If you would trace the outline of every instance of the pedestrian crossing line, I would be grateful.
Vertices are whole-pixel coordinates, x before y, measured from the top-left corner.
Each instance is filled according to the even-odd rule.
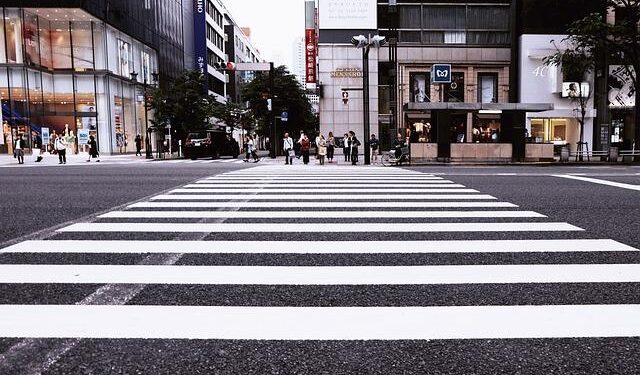
[[[440,202],[405,202],[401,201],[391,202],[382,201],[373,203],[369,202],[358,202],[350,201],[346,202],[330,203],[325,201],[321,202],[284,202],[280,201],[268,202],[244,202],[240,201],[232,202],[165,202],[154,201],[150,202],[141,202],[132,204],[126,207],[131,209],[148,208],[234,208],[240,209],[245,208],[294,208],[298,209],[303,208],[335,208],[348,209],[357,208],[361,209],[400,208],[519,208],[514,204],[506,202],[464,202],[458,201],[448,202],[444,201]]]
[[[236,182],[228,182],[198,181],[192,184],[185,185],[185,188],[204,188],[213,187],[232,188],[255,187],[290,188],[310,187],[323,188],[332,188],[336,189],[349,188],[401,188],[410,186],[417,187],[440,188],[453,187],[466,187],[460,184],[455,184],[449,181],[436,181],[413,183],[362,183],[358,184],[350,183],[316,183],[312,182],[302,183],[279,183],[247,182],[240,183]]]
[[[339,194],[308,195],[294,194],[282,194],[278,195],[270,194],[245,194],[225,195],[221,194],[215,195],[204,195],[184,194],[176,195],[164,194],[149,198],[152,200],[185,200],[190,201],[211,200],[284,200],[294,202],[304,200],[310,200],[314,201],[319,200],[325,201],[336,200],[365,200],[369,201],[378,200],[394,200],[400,203],[399,199],[408,201],[433,200],[493,200],[498,199],[492,196],[481,194],[474,195],[464,194],[434,194],[430,195],[424,194],[419,195],[413,194],[407,194],[403,195],[397,194],[359,194],[355,195]],[[377,203],[370,203],[369,206],[377,205]]]
[[[0,265],[0,284],[14,284],[18,283],[37,284],[160,284],[187,285],[372,285],[518,284],[523,283],[640,283],[640,264],[529,264],[525,265],[442,265],[420,266],[223,266],[97,265]]]
[[[545,232],[584,231],[582,229],[567,223],[555,222],[531,222],[515,223],[493,222],[491,223],[412,223],[408,225],[404,223],[279,223],[275,224],[267,223],[253,223],[249,225],[242,223],[77,223],[57,230],[57,232],[110,232],[127,233],[143,232],[152,233],[157,232],[180,233],[261,233],[352,233],[356,232],[373,233],[457,232]]]
[[[313,177],[295,176],[284,176],[274,175],[259,177],[248,176],[242,177],[230,175],[221,175],[217,176],[204,178],[203,181],[228,181],[232,182],[241,181],[272,181],[277,183],[298,181],[327,182],[361,181],[372,181],[410,182],[421,181],[427,182],[431,181],[438,182],[444,181],[444,178],[438,177],[400,176],[396,177],[384,175],[378,176],[356,176],[352,175],[330,176],[317,176]]]
[[[324,218],[331,219],[339,218],[343,219],[356,218],[388,218],[395,219],[428,218],[546,218],[547,216],[531,211],[113,211],[98,216],[98,218],[191,218],[195,219],[214,218],[227,218],[231,219],[238,218],[274,219],[281,218],[310,218],[320,219]]]
[[[636,185],[605,180],[593,178],[584,177],[575,175],[552,175],[555,177],[569,179],[597,184],[614,187],[631,190],[640,191],[640,185]]]
[[[443,240],[421,241],[349,241],[349,246],[345,246],[344,241],[287,241],[287,247],[278,241],[180,241],[124,240],[38,240],[25,241],[0,250],[0,254],[22,253],[115,254],[183,253],[190,254],[448,254],[471,253],[561,253],[636,252],[640,250],[610,239],[556,239],[554,240]]]
[[[479,193],[478,190],[466,188],[417,188],[419,187],[411,188],[345,188],[341,189],[327,188],[270,188],[268,189],[259,187],[227,188],[198,188],[180,188],[169,191],[169,194],[184,193],[218,193],[229,194],[260,193],[316,193],[329,194],[333,195],[343,193],[410,193],[419,194],[442,193]]]
[[[0,332],[3,337],[32,338],[145,339],[273,340],[405,340],[567,338],[640,337],[640,305],[561,305],[515,306],[443,306],[421,307],[253,307],[97,305],[0,305]]]

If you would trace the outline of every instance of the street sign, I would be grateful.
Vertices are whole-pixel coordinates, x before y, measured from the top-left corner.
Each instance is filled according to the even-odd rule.
[[[288,112],[284,111],[281,114],[281,120],[284,122],[288,121]]]
[[[445,83],[451,83],[452,74],[451,73],[451,64],[433,64],[431,72],[431,81],[434,83],[444,84]]]

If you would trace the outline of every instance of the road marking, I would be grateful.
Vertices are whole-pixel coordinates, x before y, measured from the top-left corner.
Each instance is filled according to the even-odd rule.
[[[38,337],[43,338],[144,339],[209,339],[232,340],[407,340],[462,339],[632,337],[640,336],[640,305],[586,305],[399,307],[224,307],[202,306],[134,306],[22,305],[0,305],[0,336],[22,338]]]
[[[320,219],[325,218],[329,219],[340,218],[387,218],[398,219],[421,218],[544,218],[548,216],[531,211],[113,211],[97,216],[101,218],[199,218],[262,218],[266,219],[283,218],[307,218]]]
[[[275,224],[265,223],[253,223],[249,225],[245,223],[78,223],[56,230],[60,232],[136,232],[201,233],[231,233],[235,232],[248,233],[338,233],[362,232],[367,233],[386,233],[455,232],[537,232],[582,231],[582,229],[567,223],[555,222],[499,223],[413,223],[409,224],[405,223],[279,223]]]
[[[236,202],[162,202],[154,201],[152,202],[142,202],[131,204],[126,208],[293,208],[339,208],[343,209],[356,208],[374,209],[383,208],[517,208],[518,206],[514,204],[506,202],[461,202],[457,201],[453,202],[408,202],[404,201],[394,202],[353,202],[355,201],[344,202],[256,202],[252,201],[248,202],[234,201]]]
[[[152,200],[185,200],[189,201],[208,200],[285,200],[294,202],[302,200],[318,200],[322,201],[339,200],[365,200],[369,201],[376,200],[425,200],[496,200],[494,196],[480,194],[476,195],[458,194],[435,194],[431,195],[421,194],[420,195],[408,194],[403,195],[397,194],[392,195],[388,194],[370,195],[362,194],[349,195],[335,194],[312,195],[280,194],[282,195],[265,194],[257,195],[253,194],[221,195],[195,195],[191,194],[177,195],[171,195],[165,194],[156,196],[149,198]],[[371,202],[369,206],[375,205]]]
[[[213,182],[211,179],[206,181],[198,181],[193,184],[185,185],[185,188],[200,188],[217,187],[228,188],[235,187],[239,188],[250,187],[285,187],[298,188],[302,187],[331,188],[339,189],[344,188],[390,188],[423,187],[434,188],[457,187],[465,187],[464,185],[458,184],[448,181],[408,182],[409,183],[388,183],[382,182],[374,183],[364,182],[355,184],[353,183],[328,183],[317,181],[318,182],[311,181],[304,183],[282,183],[278,182],[270,183],[265,183],[260,181],[256,182],[250,182],[248,181],[240,183],[236,182]]]
[[[271,188],[269,189],[248,187],[242,188],[183,188],[171,190],[168,194],[183,193],[219,193],[226,194],[267,193],[318,193],[335,195],[343,193],[410,193],[419,194],[442,193],[478,193],[476,189],[460,188],[369,188],[345,188],[341,189],[329,188]]]
[[[640,185],[635,185],[623,183],[609,181],[598,179],[592,178],[573,175],[552,175],[555,177],[577,180],[587,182],[620,188],[631,190],[640,191]]]
[[[637,252],[637,249],[610,239],[559,239],[557,240],[468,240],[432,241],[350,241],[347,247],[343,241],[287,241],[287,247],[278,241],[157,241],[81,240],[55,240],[25,241],[0,250],[0,253],[70,253],[79,254],[88,253],[123,254],[174,253],[203,254],[394,254],[410,254],[502,253],[519,253],[536,252],[548,253],[595,252]]]
[[[640,264],[599,264],[535,265],[447,265],[425,266],[344,266],[340,267],[320,266],[204,266],[108,265],[0,265],[0,284],[26,283],[31,284],[163,284],[186,285],[435,285],[458,284],[504,284],[529,283],[640,283]]]

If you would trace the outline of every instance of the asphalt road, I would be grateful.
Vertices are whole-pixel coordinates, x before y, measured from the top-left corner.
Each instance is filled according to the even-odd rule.
[[[519,206],[517,210],[535,211],[548,217],[526,219],[531,225],[545,222],[570,223],[586,230],[571,232],[413,232],[296,233],[285,229],[275,232],[154,233],[150,232],[53,232],[74,222],[115,223],[171,223],[243,224],[249,227],[274,222],[284,227],[301,222],[378,223],[376,218],[319,220],[261,219],[119,219],[95,218],[96,214],[120,209],[134,202],[150,202],[150,197],[212,175],[246,169],[245,164],[216,165],[150,163],[143,165],[56,168],[0,169],[0,189],[4,204],[0,209],[0,248],[29,239],[117,240],[216,241],[268,241],[283,246],[296,240],[313,242],[336,240],[348,246],[349,241],[380,241],[588,239],[611,239],[640,249],[640,191],[556,176],[568,174],[640,186],[640,168],[631,166],[607,167],[421,167],[408,169],[435,175]],[[555,338],[517,339],[373,340],[325,340],[93,339],[40,339],[0,338],[0,374],[36,373],[55,374],[513,374],[640,374],[640,337]],[[0,305],[113,305],[148,306],[325,307],[516,306],[640,304],[639,282],[600,283],[546,283],[422,285],[255,285],[186,283],[121,284],[104,288],[102,283],[0,283]],[[31,252],[0,254],[0,265],[136,265],[221,266],[359,266],[640,264],[640,254],[636,251],[571,252],[405,253],[400,245],[396,251],[382,254],[350,254],[339,250],[332,254],[202,253],[185,249],[183,254]],[[455,224],[474,223],[486,226],[526,221],[518,218],[446,218],[433,221]],[[319,193],[318,200],[327,202],[322,211],[351,211],[343,203],[327,201]],[[399,218],[384,220],[410,227],[426,220]],[[313,166],[314,171],[330,174],[341,169],[331,166],[323,169]],[[301,211],[294,202],[282,211]],[[272,207],[238,209],[271,212]]]

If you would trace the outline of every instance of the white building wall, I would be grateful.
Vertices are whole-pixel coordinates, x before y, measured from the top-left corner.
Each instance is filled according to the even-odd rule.
[[[557,52],[553,42],[561,49],[567,46],[561,42],[567,35],[521,35],[520,40],[521,45],[520,54],[520,102],[525,103],[553,103],[555,110],[537,113],[527,113],[527,128],[531,133],[531,118],[567,119],[567,140],[571,145],[572,150],[575,150],[575,145],[579,138],[579,127],[576,109],[580,107],[569,98],[562,98],[561,93],[563,78],[560,67],[546,66],[543,61],[544,57]],[[584,141],[588,143],[591,150],[593,146],[593,123],[596,112],[593,108],[593,99],[591,98],[587,104],[590,109],[587,113],[584,130]],[[594,88],[592,77],[589,82],[592,93]]]
[[[363,91],[349,91],[349,100],[347,105],[343,104],[342,95],[342,88],[348,88],[363,89],[363,78],[332,78],[332,73],[337,69],[355,69],[362,70],[362,50],[356,49],[352,45],[322,44],[319,47],[319,80],[323,86],[323,96],[320,100],[320,132],[325,135],[332,131],[335,137],[340,137],[349,131],[354,131],[359,139],[363,141],[364,128],[363,123]],[[378,53],[377,49],[371,49],[369,56],[369,69],[370,99],[369,104],[370,134],[379,134],[378,127]]]

